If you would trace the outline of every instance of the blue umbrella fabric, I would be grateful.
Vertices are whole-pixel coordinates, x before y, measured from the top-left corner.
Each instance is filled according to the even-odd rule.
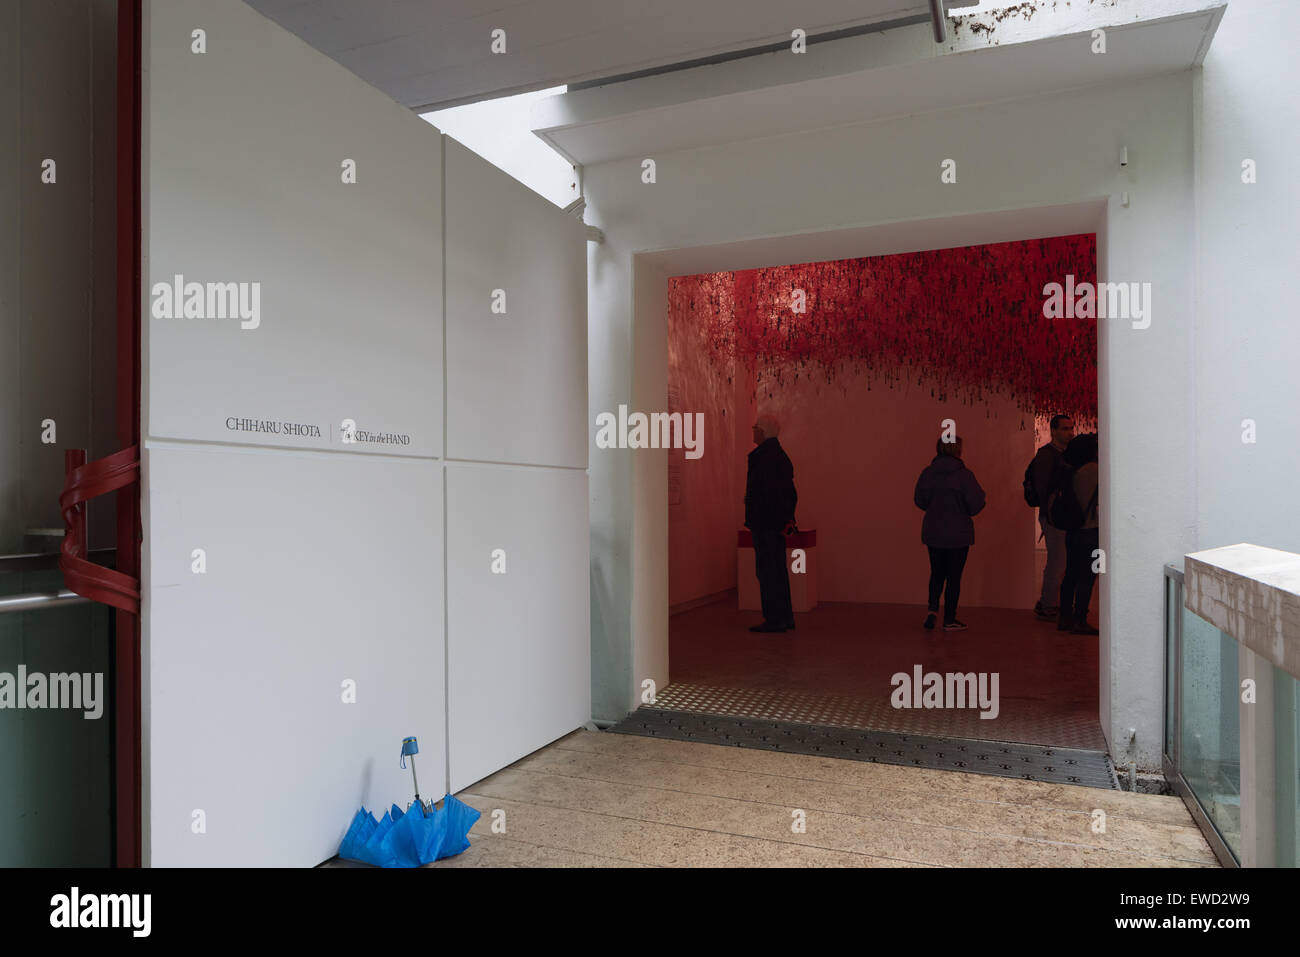
[[[442,839],[439,857],[454,856],[461,853],[469,847],[468,832],[481,816],[479,811],[447,794],[442,810],[447,814],[447,824],[445,833]]]
[[[381,867],[396,867],[396,861],[391,849],[391,842],[387,840],[387,835],[393,824],[387,813],[378,821],[363,807],[354,817],[353,821],[339,849],[339,856],[345,858],[375,865]]]
[[[415,867],[458,854],[469,847],[468,832],[481,815],[478,811],[447,793],[441,807],[429,812],[417,803],[404,812],[395,805],[378,820],[364,806],[357,812],[339,848],[339,857],[383,867]]]

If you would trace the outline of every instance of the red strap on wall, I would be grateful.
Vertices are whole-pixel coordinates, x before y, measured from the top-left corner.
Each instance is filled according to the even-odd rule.
[[[140,582],[138,578],[87,560],[86,501],[136,483],[139,479],[139,462],[138,445],[130,447],[86,465],[84,449],[65,451],[65,487],[58,500],[66,523],[59,562],[67,588],[80,595],[138,615],[140,603]]]

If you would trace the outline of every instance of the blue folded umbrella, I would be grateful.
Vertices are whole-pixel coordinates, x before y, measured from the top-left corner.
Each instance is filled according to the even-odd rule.
[[[417,801],[405,813],[395,805],[377,821],[364,806],[355,816],[339,848],[339,857],[383,867],[415,867],[458,854],[469,847],[468,832],[480,816],[480,812],[448,794],[443,798],[442,807],[428,811]]]
[[[439,854],[439,858],[454,856],[466,850],[470,845],[467,835],[469,831],[481,816],[479,811],[448,794],[444,800],[442,811],[447,815],[447,823]]]

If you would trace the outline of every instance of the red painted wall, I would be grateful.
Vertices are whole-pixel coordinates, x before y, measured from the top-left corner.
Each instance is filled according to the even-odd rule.
[[[794,462],[800,526],[818,528],[818,590],[821,601],[923,603],[928,572],[927,554],[920,541],[921,512],[911,502],[916,477],[933,456],[941,420],[955,418],[968,464],[988,493],[963,581],[963,605],[1030,608],[1036,599],[1035,512],[1022,502],[1020,478],[1036,447],[1035,412],[1096,412],[1095,321],[1051,321],[1041,317],[1042,287],[1072,272],[1077,282],[1095,281],[1095,243],[1087,236],[671,279],[669,301],[669,386],[673,410],[705,413],[705,455],[696,461],[670,451],[670,604],[677,605],[736,585],[735,530],[742,524],[746,453],[753,447],[748,429],[759,411],[772,411],[782,422],[781,442]],[[800,316],[787,309],[792,288],[806,289],[809,309]],[[951,303],[936,297],[936,283],[965,300]],[[871,305],[854,307],[855,294]]]

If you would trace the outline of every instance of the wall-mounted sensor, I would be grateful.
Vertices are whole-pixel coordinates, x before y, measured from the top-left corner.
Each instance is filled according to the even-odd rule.
[[[1128,164],[1128,158],[1127,147],[1121,147],[1120,156],[1120,166],[1125,168]]]

